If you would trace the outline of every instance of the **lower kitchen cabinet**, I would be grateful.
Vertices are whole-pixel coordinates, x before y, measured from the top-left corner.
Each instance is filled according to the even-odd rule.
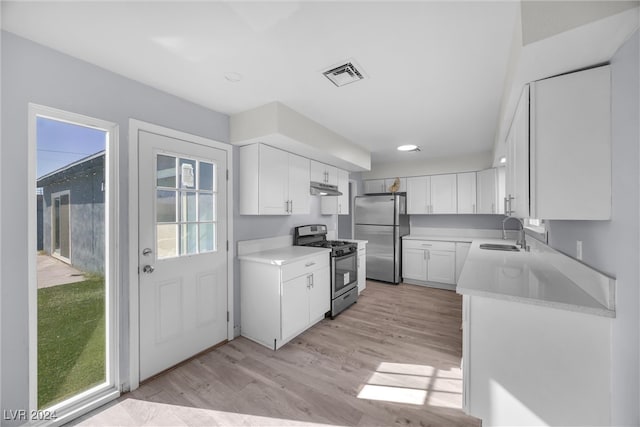
[[[360,294],[366,287],[366,243],[358,243],[358,256],[357,263],[358,285],[358,293]]]
[[[329,253],[323,253],[303,258],[288,264],[278,265],[242,260],[240,272],[241,284],[241,335],[270,348],[276,350],[299,334],[324,318],[325,313],[330,310],[330,280]]]
[[[456,284],[459,277],[471,246],[471,242],[455,242],[456,256]]]
[[[403,240],[403,251],[402,255],[403,267],[403,282],[408,283],[446,289],[455,289],[456,277],[456,250],[455,243],[451,242],[420,240]]]

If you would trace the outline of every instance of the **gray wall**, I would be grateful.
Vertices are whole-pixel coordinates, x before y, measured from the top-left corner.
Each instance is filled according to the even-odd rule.
[[[0,267],[2,331],[1,380],[2,410],[28,409],[28,263],[27,237],[28,233],[28,198],[36,190],[28,187],[27,164],[28,103],[32,102],[117,123],[120,127],[120,175],[119,184],[122,204],[119,211],[121,240],[125,243],[128,235],[128,142],[128,118],[134,118],[224,142],[229,142],[229,117],[199,106],[8,33],[3,31],[1,41],[2,130],[0,168],[0,193],[2,198],[1,249]],[[120,249],[122,275],[120,282],[122,295],[127,295],[128,252],[126,246]],[[128,324],[128,305],[125,297],[120,307],[125,331]],[[122,350],[124,368],[128,366],[128,349],[125,335]]]
[[[549,245],[575,258],[577,240],[583,241],[583,261],[593,267],[617,278],[616,297],[616,318],[613,322],[613,413],[612,425],[640,425],[640,390],[639,328],[640,296],[639,286],[640,276],[638,268],[640,256],[639,242],[640,236],[639,222],[640,218],[639,196],[640,168],[640,109],[639,105],[640,83],[640,45],[638,32],[617,52],[611,61],[612,73],[612,219],[608,221],[548,221]]]
[[[475,214],[473,215],[410,215],[410,223],[411,227],[453,228],[468,229],[491,229],[502,230],[502,220],[506,217],[503,215],[493,215]],[[519,229],[515,220],[510,220],[506,225],[506,229],[512,230]]]

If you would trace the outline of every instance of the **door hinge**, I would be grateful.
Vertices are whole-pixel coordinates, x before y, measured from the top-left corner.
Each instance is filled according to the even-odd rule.
[[[230,316],[229,311],[227,311],[227,322],[229,322],[229,320]]]
[[[226,244],[226,249],[228,253],[229,250],[229,242],[227,239]]]
[[[227,168],[226,173],[226,179],[228,182],[229,178],[229,171]]]

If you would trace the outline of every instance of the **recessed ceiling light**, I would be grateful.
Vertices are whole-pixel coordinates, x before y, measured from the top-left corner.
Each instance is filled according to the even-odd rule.
[[[236,72],[227,72],[224,74],[224,78],[228,81],[232,83],[236,83],[242,80],[242,75]]]
[[[402,145],[397,147],[398,152],[399,151],[403,151],[407,152],[412,151],[420,151],[420,148],[416,145],[410,144],[408,145]]]
[[[499,161],[501,164],[505,164],[506,162],[506,157],[504,156],[500,158]]]

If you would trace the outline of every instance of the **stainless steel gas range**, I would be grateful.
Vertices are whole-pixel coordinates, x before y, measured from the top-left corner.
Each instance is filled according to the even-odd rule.
[[[331,259],[331,310],[330,314],[332,318],[356,302],[358,297],[357,280],[357,244],[352,242],[329,240],[326,239],[327,231],[326,225],[317,224],[296,227],[294,233],[294,245],[322,247],[331,249],[330,255]]]

